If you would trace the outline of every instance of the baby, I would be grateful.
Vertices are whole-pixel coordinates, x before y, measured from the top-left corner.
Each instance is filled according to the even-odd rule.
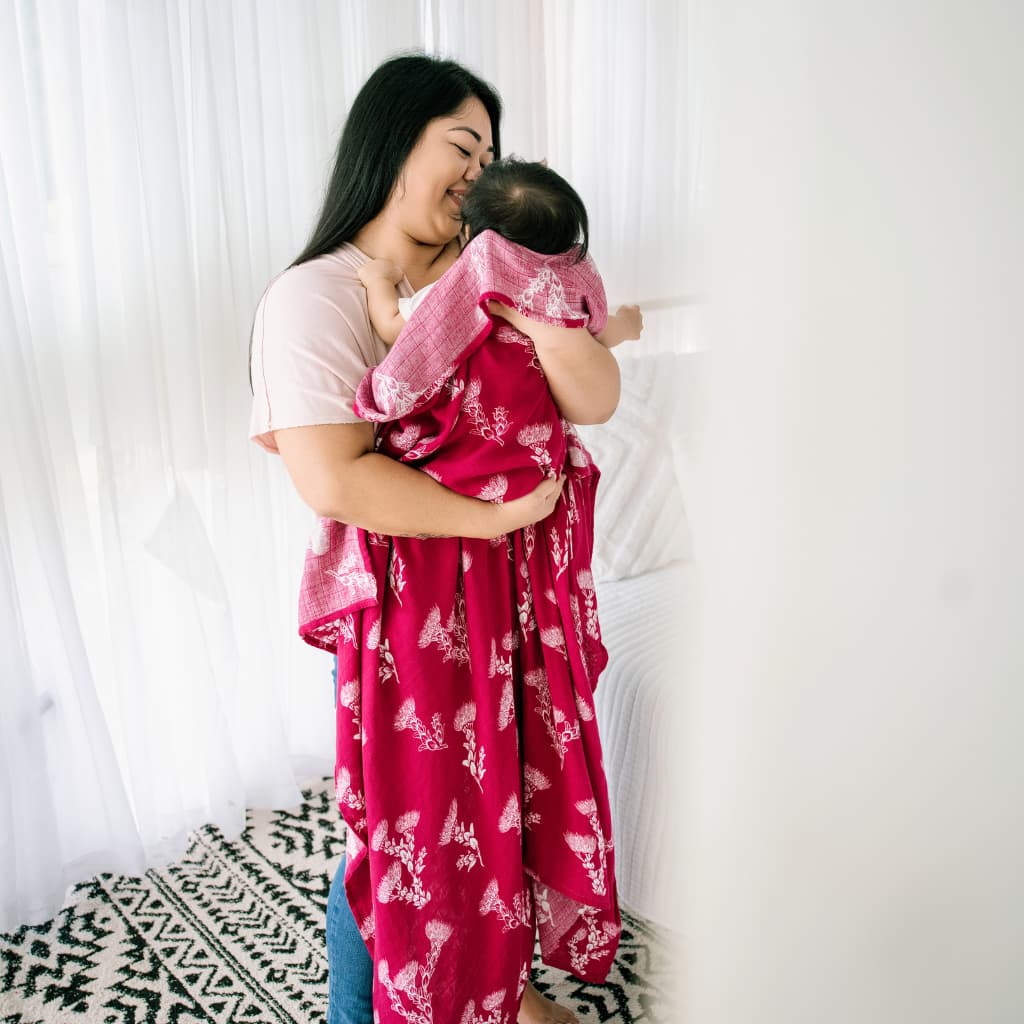
[[[544,164],[510,157],[492,162],[485,168],[462,203],[464,241],[489,229],[538,256],[538,269],[542,266],[541,256],[565,253],[575,246],[579,262],[586,258],[589,240],[587,211],[580,197],[567,181]],[[399,298],[396,285],[405,277],[402,269],[388,259],[371,259],[360,267],[357,274],[367,293],[368,311],[373,328],[386,344],[392,345],[412,314],[434,285],[427,285],[408,298]],[[596,339],[607,348],[641,336],[642,320],[638,305],[620,307]],[[509,310],[492,303],[492,312],[508,316]],[[511,314],[516,326],[525,329],[523,320]]]

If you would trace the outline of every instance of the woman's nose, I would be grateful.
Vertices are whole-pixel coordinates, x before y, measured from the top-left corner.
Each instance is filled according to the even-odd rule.
[[[471,161],[464,175],[464,179],[468,182],[474,182],[482,173],[484,166],[482,163],[475,161]]]

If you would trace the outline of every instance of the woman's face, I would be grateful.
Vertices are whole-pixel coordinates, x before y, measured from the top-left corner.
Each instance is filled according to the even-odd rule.
[[[428,123],[406,161],[387,208],[403,232],[420,243],[441,245],[451,241],[462,227],[460,210],[463,198],[481,172],[494,157],[490,120],[484,105],[475,97],[471,97],[452,115],[438,118]]]

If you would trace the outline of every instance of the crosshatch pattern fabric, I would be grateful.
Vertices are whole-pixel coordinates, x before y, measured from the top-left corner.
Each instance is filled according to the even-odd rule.
[[[365,378],[357,393],[357,411],[381,424],[377,449],[418,466],[455,490],[497,502],[527,493],[546,475],[566,472],[565,491],[551,515],[540,524],[494,540],[400,538],[360,533],[331,522],[322,522],[310,548],[302,593],[321,613],[302,625],[307,641],[338,653],[336,796],[349,830],[348,897],[375,963],[374,1007],[382,1024],[408,1020],[514,1022],[529,970],[536,928],[544,961],[588,980],[603,981],[613,961],[621,927],[616,895],[611,819],[592,694],[608,657],[601,640],[591,565],[597,468],[555,405],[529,339],[506,324],[493,325],[485,304],[494,297],[548,322],[602,328],[607,317],[601,281],[591,261],[575,263],[575,254],[544,258],[487,233],[475,239],[416,312],[388,357]],[[372,594],[354,595],[352,580],[372,583]]]

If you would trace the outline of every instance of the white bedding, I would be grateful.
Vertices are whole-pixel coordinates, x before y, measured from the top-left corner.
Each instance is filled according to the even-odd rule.
[[[684,739],[682,709],[694,628],[694,565],[686,560],[637,577],[598,583],[598,605],[603,638],[609,652],[609,665],[599,680],[595,700],[613,817],[617,882],[621,905],[661,925],[678,928],[683,920],[679,903],[678,860],[684,795],[680,790],[680,746]]]

